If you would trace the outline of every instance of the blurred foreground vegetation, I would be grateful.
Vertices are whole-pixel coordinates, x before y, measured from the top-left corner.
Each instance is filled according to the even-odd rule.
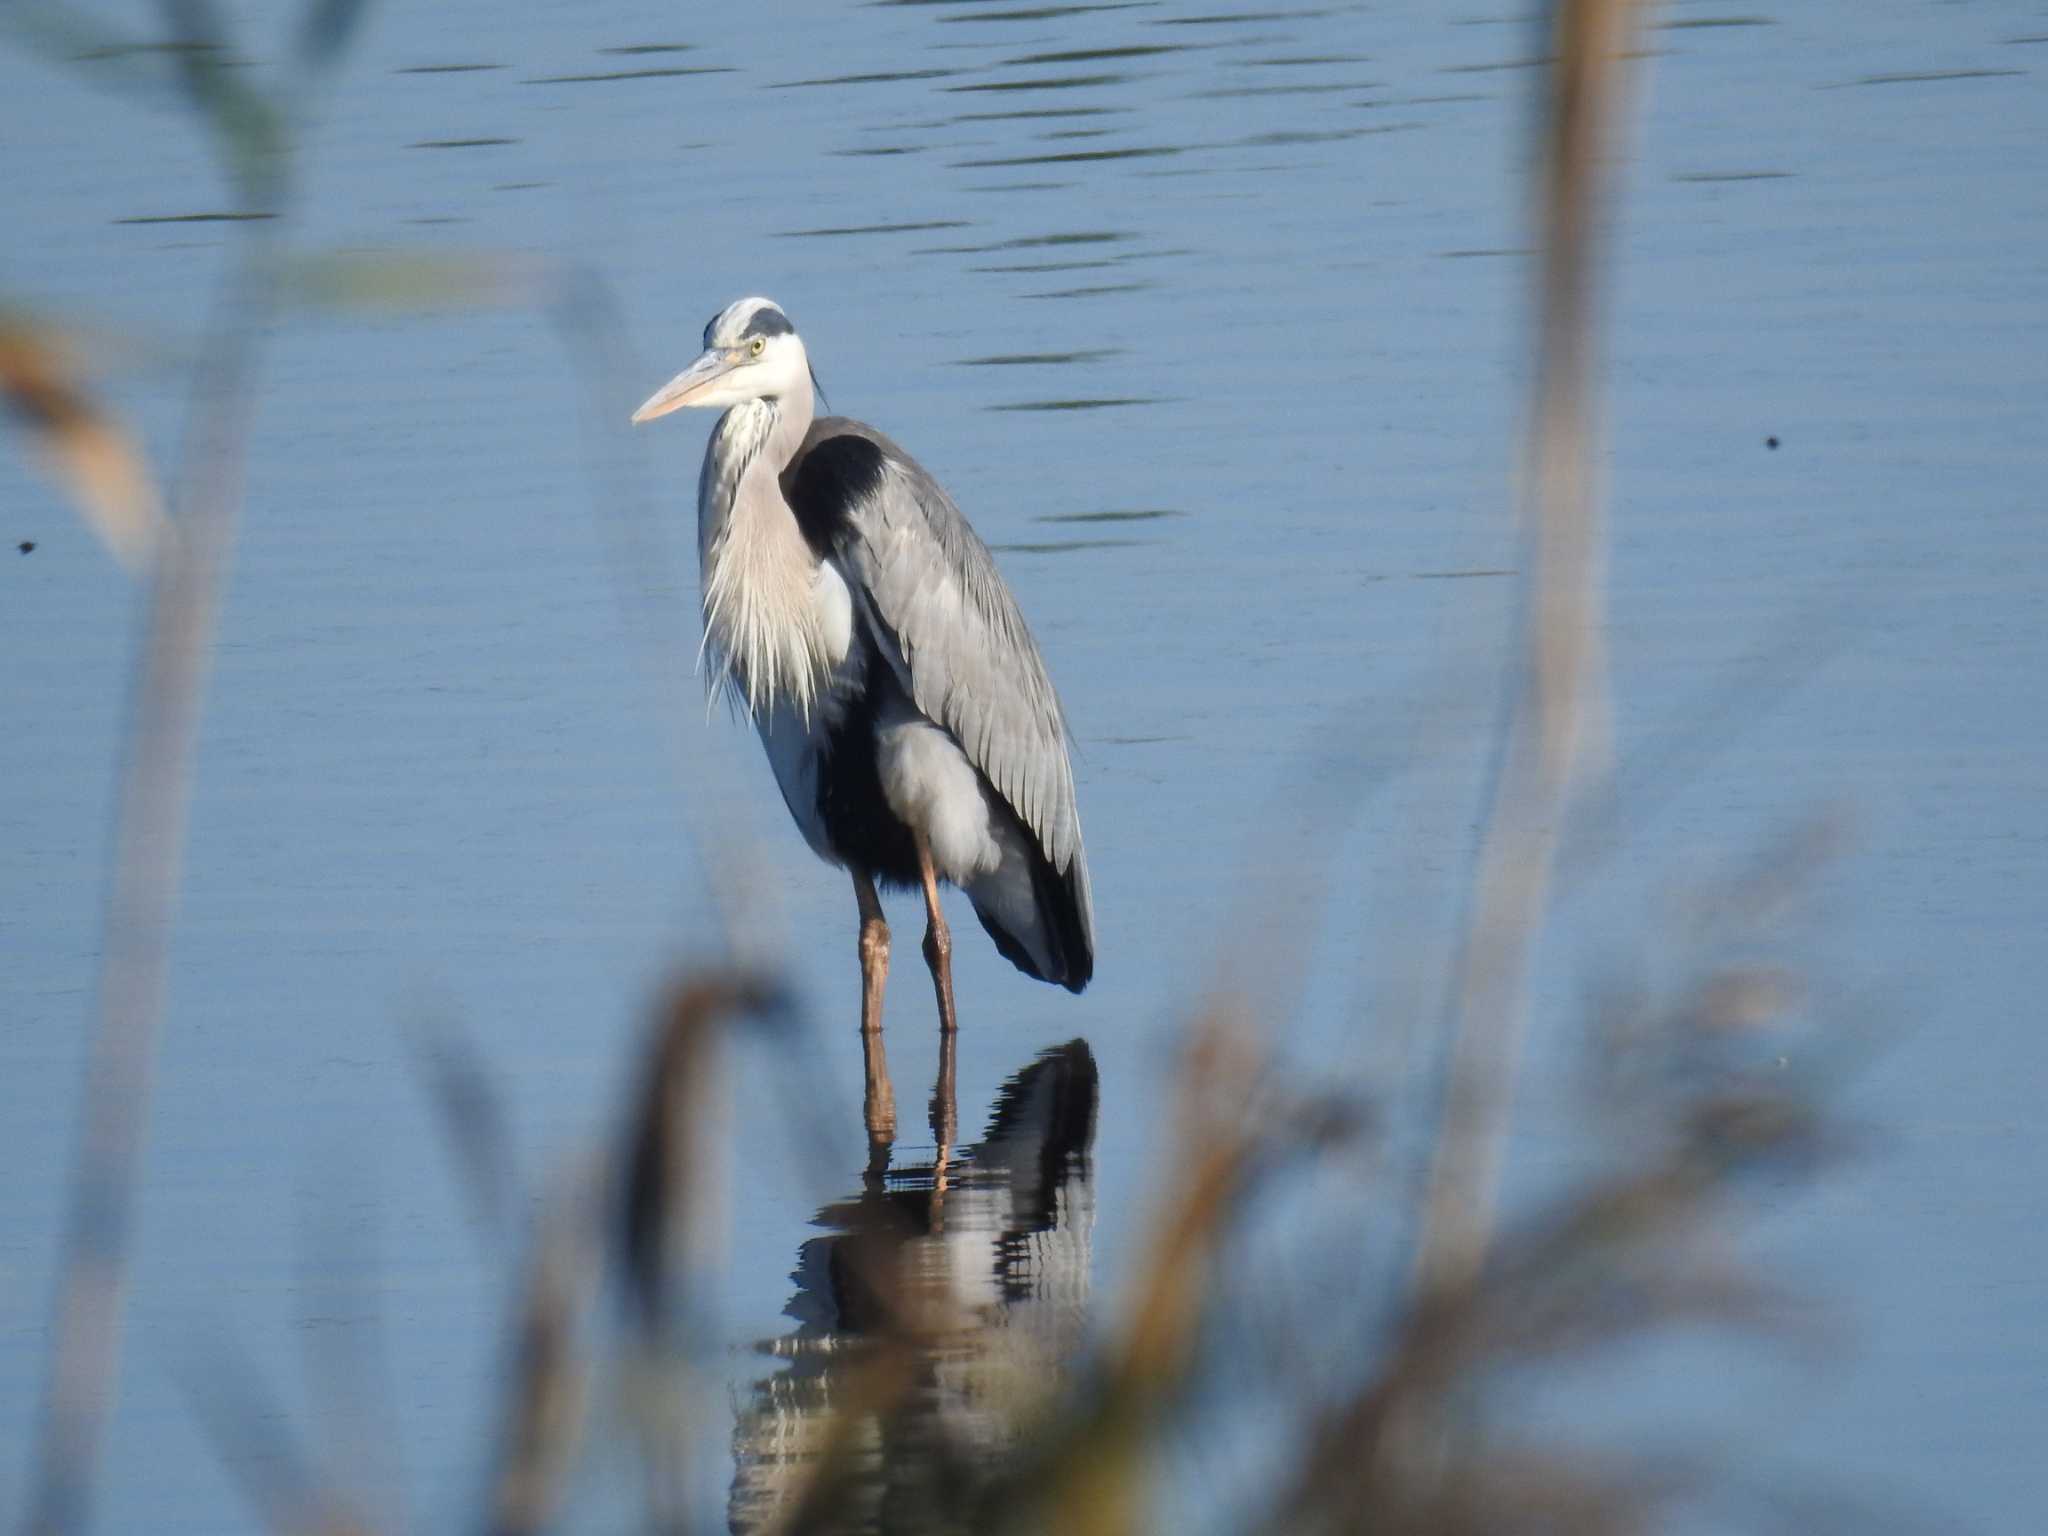
[[[869,1161],[798,1253],[792,1333],[762,1346],[780,1361],[740,1403],[717,1400],[718,1355],[691,1303],[707,1259],[726,1033],[754,1030],[790,1049],[807,1028],[774,976],[727,965],[683,975],[657,1002],[631,1103],[604,1147],[557,1178],[527,1244],[479,1523],[502,1533],[581,1524],[579,1464],[636,1465],[644,1524],[697,1529],[708,1469],[730,1447],[732,1529],[1126,1533],[1207,1524],[1276,1532],[1625,1532],[1660,1529],[1711,1498],[1722,1467],[1578,1443],[1501,1411],[1503,1383],[1580,1364],[1684,1325],[1776,1339],[1803,1313],[1739,1262],[1733,1235],[1756,1177],[1806,1176],[1836,1144],[1825,1077],[1785,1069],[1781,1032],[1824,1033],[1796,955],[1779,953],[1775,915],[1822,854],[1797,837],[1702,901],[1684,962],[1653,985],[1616,986],[1588,1007],[1584,1114],[1605,1149],[1578,1184],[1546,1204],[1497,1218],[1530,957],[1544,930],[1562,830],[1599,802],[1601,522],[1592,470],[1603,183],[1620,142],[1636,8],[1619,0],[1572,0],[1545,18],[1548,67],[1531,201],[1543,253],[1523,519],[1527,583],[1467,930],[1441,993],[1443,1079],[1418,1192],[1391,1176],[1314,1233],[1314,1266],[1372,1253],[1388,1212],[1413,1247],[1403,1263],[1363,1262],[1345,1316],[1301,1317],[1275,1288],[1222,1283],[1257,1201],[1320,1176],[1368,1176],[1409,1107],[1372,1102],[1356,1084],[1292,1081],[1268,1059],[1280,1004],[1219,989],[1183,1032],[1151,1229],[1113,1316],[1091,1305],[1095,1063],[1081,1040],[1020,1066],[977,1142],[961,1145],[948,1054],[931,1098],[932,1157],[907,1163],[872,1113]],[[91,351],[61,326],[17,308],[0,317],[0,386],[36,450],[143,587],[151,618],[139,653],[87,1110],[30,1528],[82,1529],[120,1354],[121,1294],[198,719],[223,571],[234,540],[255,359],[271,321],[294,304],[547,303],[572,316],[569,345],[601,357],[605,344],[559,279],[524,263],[338,258],[288,249],[295,98],[323,80],[357,22],[350,0],[317,0],[280,79],[243,68],[210,4],[165,0],[161,38],[116,38],[68,6],[17,6],[16,39],[70,58],[120,59],[134,89],[180,91],[215,143],[248,222],[195,366],[191,435],[166,489],[91,388]],[[314,1450],[274,1444],[252,1472],[260,1386],[223,1377],[194,1403],[249,1488],[256,1521],[283,1531],[376,1529],[392,1491],[331,1485]],[[459,1158],[484,1198],[503,1168],[486,1072],[459,1051],[437,1057],[434,1081]],[[1223,1509],[1193,1511],[1173,1476],[1237,1414],[1252,1438],[1279,1443]],[[1242,1383],[1300,1374],[1291,1399]],[[871,1056],[868,1104],[894,1091]]]

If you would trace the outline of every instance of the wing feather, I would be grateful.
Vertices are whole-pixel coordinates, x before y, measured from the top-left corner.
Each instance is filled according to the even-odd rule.
[[[793,502],[809,538],[838,562],[879,645],[920,711],[946,728],[1033,835],[1056,874],[1075,868],[1084,903],[1087,877],[1063,712],[1034,639],[990,552],[940,485],[885,435],[840,417],[816,422],[794,464]]]

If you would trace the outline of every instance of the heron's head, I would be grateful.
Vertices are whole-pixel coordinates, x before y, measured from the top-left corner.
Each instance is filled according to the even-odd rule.
[[[728,407],[755,400],[776,399],[811,381],[805,348],[784,312],[770,299],[749,296],[732,303],[713,317],[704,330],[704,353],[639,407],[631,420],[640,424],[684,407]]]

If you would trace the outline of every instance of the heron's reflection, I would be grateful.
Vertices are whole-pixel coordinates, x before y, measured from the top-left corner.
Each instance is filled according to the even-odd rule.
[[[1093,1195],[1090,1155],[1097,1108],[1097,1066],[1081,1039],[1045,1052],[1003,1084],[980,1144],[957,1150],[952,1041],[945,1039],[931,1106],[933,1157],[894,1166],[894,1104],[877,1038],[870,1052],[866,1104],[870,1154],[858,1194],[819,1213],[823,1233],[801,1244],[788,1313],[799,1326],[765,1346],[788,1363],[757,1386],[739,1412],[729,1519],[733,1530],[748,1533],[772,1523],[800,1496],[829,1440],[851,1450],[856,1474],[844,1491],[833,1528],[851,1531],[915,1528],[935,1464],[999,1447],[1050,1398],[1081,1341],[1089,1296]],[[865,1401],[857,1374],[880,1336],[914,1377],[884,1411]]]

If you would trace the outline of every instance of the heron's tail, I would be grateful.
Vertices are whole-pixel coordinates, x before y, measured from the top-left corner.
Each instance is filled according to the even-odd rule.
[[[1077,849],[1065,872],[1056,872],[1033,838],[1019,826],[1000,839],[1004,855],[998,867],[965,886],[981,923],[1002,955],[1027,974],[1081,993],[1094,975],[1092,901],[1084,853]]]

